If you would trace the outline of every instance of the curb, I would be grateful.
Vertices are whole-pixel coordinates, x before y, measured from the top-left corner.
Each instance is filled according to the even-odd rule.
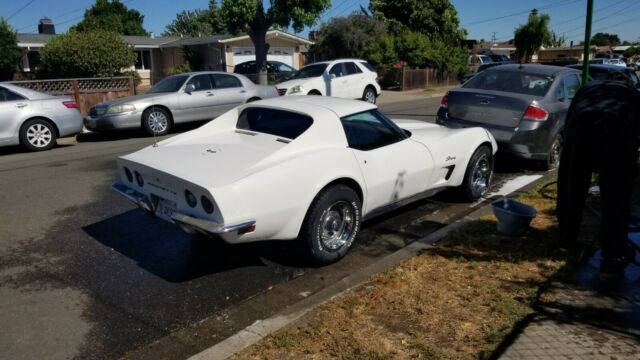
[[[225,359],[256,343],[265,337],[281,329],[299,319],[318,306],[325,302],[341,295],[347,291],[361,284],[372,276],[385,271],[405,260],[416,255],[421,251],[427,249],[434,243],[440,240],[453,231],[468,223],[493,212],[489,203],[450,224],[445,226],[364,268],[327,287],[303,300],[299,301],[275,316],[264,320],[259,320],[239,332],[203,351],[188,358],[190,360],[212,360]],[[550,180],[556,173],[555,172],[545,174],[541,177],[503,196],[507,197],[520,192],[528,192],[540,184]]]

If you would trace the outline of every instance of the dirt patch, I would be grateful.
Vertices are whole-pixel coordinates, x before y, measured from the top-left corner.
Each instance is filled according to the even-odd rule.
[[[316,309],[300,321],[269,337],[238,355],[238,359],[321,359],[330,358],[353,359],[401,359],[416,358],[439,359],[465,359],[488,358],[520,321],[534,312],[540,295],[551,280],[564,277],[578,262],[579,254],[560,250],[556,247],[557,227],[555,216],[555,200],[543,196],[537,191],[520,197],[521,201],[536,207],[538,213],[527,235],[515,238],[497,234],[495,217],[489,216],[473,222],[451,234],[435,247],[429,249],[386,272],[373,277],[366,283]],[[593,242],[592,235],[598,223],[590,213],[585,212],[586,225],[582,241]],[[555,194],[554,187],[547,187],[544,192],[552,198]]]

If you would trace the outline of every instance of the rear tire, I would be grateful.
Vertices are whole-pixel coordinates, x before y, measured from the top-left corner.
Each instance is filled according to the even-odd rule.
[[[307,95],[315,95],[320,96],[322,95],[319,91],[315,90],[311,90]]]
[[[142,119],[142,123],[143,127],[148,134],[152,135],[159,136],[167,134],[170,130],[172,125],[172,121],[171,116],[168,111],[162,108],[152,106],[143,113]]]
[[[361,202],[357,194],[350,187],[343,185],[335,185],[321,191],[314,200],[308,211],[300,233],[300,239],[305,245],[313,262],[318,265],[325,265],[333,263],[341,259],[347,253],[359,231],[361,220]]]
[[[554,169],[558,167],[560,162],[560,156],[562,148],[563,142],[563,138],[561,133],[557,133],[550,146],[549,151],[545,160],[543,160],[543,170],[550,170]]]
[[[362,100],[369,103],[373,104],[377,103],[376,102],[377,95],[375,89],[370,86],[369,86],[367,87],[366,87],[363,93]]]
[[[44,151],[53,148],[56,144],[56,131],[52,124],[43,119],[32,119],[24,123],[21,128],[19,135],[20,143],[26,148],[31,151]]]
[[[469,201],[474,201],[480,198],[486,194],[491,183],[491,179],[493,174],[493,167],[494,163],[493,154],[489,146],[485,145],[482,145],[476,149],[469,162],[464,176],[464,180],[459,189],[462,196]]]

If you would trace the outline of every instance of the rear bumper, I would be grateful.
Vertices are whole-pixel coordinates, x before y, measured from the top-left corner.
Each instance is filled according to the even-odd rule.
[[[488,130],[494,137],[498,145],[498,150],[508,153],[521,158],[536,160],[542,160],[546,159],[552,140],[555,135],[552,121],[538,121],[522,120],[518,126],[514,128],[510,127],[503,127],[477,123],[448,117],[447,112],[441,108],[438,112],[435,123],[452,128],[482,127]]]
[[[63,115],[54,118],[59,131],[59,137],[67,137],[76,135],[82,131],[83,119],[81,113],[75,109],[69,109],[69,111]]]
[[[221,235],[239,231],[247,230],[255,227],[255,221],[249,221],[237,224],[230,225],[220,224],[216,222],[204,219],[197,218],[180,212],[174,212],[171,217],[171,222],[177,224],[184,230],[189,233],[198,232],[208,235]],[[155,209],[152,201],[146,195],[139,192],[130,187],[127,184],[117,181],[112,184],[112,189],[142,209],[155,216]],[[222,238],[226,240],[224,236]]]

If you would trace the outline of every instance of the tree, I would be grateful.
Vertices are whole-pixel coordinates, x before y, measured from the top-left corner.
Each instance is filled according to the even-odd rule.
[[[561,47],[565,46],[566,40],[565,36],[560,36],[558,35],[553,31],[550,32],[550,37],[548,42],[543,45],[546,45],[552,47]]]
[[[136,55],[132,48],[122,40],[121,36],[113,32],[94,31],[85,33],[73,32],[55,37],[40,52],[47,76],[68,78],[73,77],[107,77],[120,75],[123,69],[130,68],[135,61]]]
[[[4,18],[0,16],[0,54],[3,54],[0,57],[0,81],[11,80],[21,57],[21,51],[17,44],[17,39],[16,34]]]
[[[596,33],[591,39],[591,44],[597,46],[616,46],[620,44],[620,40],[617,34],[600,33]]]
[[[226,32],[226,28],[222,19],[221,11],[217,4],[216,0],[210,0],[208,9],[199,9],[192,11],[183,11],[177,14],[175,19],[169,24],[165,28],[164,36],[205,36],[217,34],[221,34]]]
[[[270,7],[265,10],[263,0],[222,0],[222,16],[228,29],[234,33],[246,32],[254,43],[256,58],[256,66],[259,71],[259,84],[267,84],[266,59],[267,50],[266,33],[273,26],[292,27],[297,32],[302,31],[303,27],[313,25],[323,11],[330,7],[332,0],[270,0]]]
[[[519,58],[529,60],[540,48],[544,44],[550,42],[551,36],[548,25],[550,19],[547,14],[539,14],[535,9],[531,11],[526,24],[522,25],[515,30],[515,38],[514,40],[517,54]]]
[[[459,28],[460,24],[456,9],[449,0],[370,0],[370,7],[376,16],[387,19],[397,24],[403,24],[410,30],[427,35],[431,40],[442,40],[445,44],[453,46],[459,46],[462,39],[466,38],[466,31]]]
[[[96,0],[96,3],[90,8],[85,11],[83,20],[71,28],[72,31],[83,32],[87,32],[99,30],[114,32],[123,35],[135,35],[148,36],[147,32],[143,27],[143,22],[144,16],[140,14],[137,10],[129,9],[119,0]]]
[[[316,34],[316,41],[311,50],[319,59],[324,60],[339,58],[360,58],[365,57],[364,52],[372,49],[367,49],[367,45],[374,41],[387,35],[387,29],[385,24],[382,20],[359,13],[354,13],[346,17],[337,17],[322,25]]]

